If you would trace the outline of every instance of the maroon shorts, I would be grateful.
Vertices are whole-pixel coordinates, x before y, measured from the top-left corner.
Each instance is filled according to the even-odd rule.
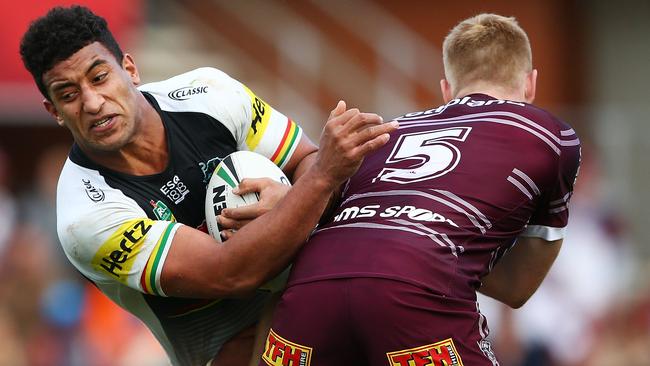
[[[491,366],[498,365],[484,336],[488,333],[485,319],[477,310],[476,301],[450,299],[404,282],[380,278],[345,278],[319,281],[295,285],[288,287],[276,309],[260,365],[304,366],[369,365],[413,366],[417,365],[446,366]]]

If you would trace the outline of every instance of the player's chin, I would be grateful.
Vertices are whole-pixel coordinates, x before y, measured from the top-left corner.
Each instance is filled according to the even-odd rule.
[[[87,140],[87,145],[92,149],[96,151],[107,152],[114,152],[119,150],[123,148],[128,144],[129,140],[127,137],[116,133],[110,134],[100,134],[97,136],[93,136]]]

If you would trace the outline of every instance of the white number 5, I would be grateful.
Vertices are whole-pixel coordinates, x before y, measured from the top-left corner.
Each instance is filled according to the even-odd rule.
[[[461,154],[458,148],[447,141],[465,141],[472,127],[455,127],[449,128],[401,135],[386,161],[387,166],[407,160],[413,160],[412,164],[406,168],[384,168],[373,181],[379,180],[405,184],[431,179],[441,176],[454,169],[460,160]]]

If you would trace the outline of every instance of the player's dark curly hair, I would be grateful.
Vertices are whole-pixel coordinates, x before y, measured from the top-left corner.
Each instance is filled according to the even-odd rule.
[[[105,46],[115,57],[119,64],[122,60],[123,53],[107,26],[105,19],[93,13],[90,9],[80,6],[72,6],[67,8],[63,7],[52,8],[46,15],[32,22],[21,40],[20,53],[25,67],[32,75],[41,93],[49,100],[50,98],[42,78],[43,74],[53,68],[55,64],[68,58],[84,47],[94,42],[98,42]]]

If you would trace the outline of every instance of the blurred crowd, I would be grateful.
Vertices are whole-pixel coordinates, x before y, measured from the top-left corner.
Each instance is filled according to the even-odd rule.
[[[484,297],[480,298],[481,310],[487,315],[491,330],[490,338],[503,366],[575,366],[650,365],[650,290],[639,285],[639,265],[632,245],[626,237],[625,223],[602,193],[603,177],[594,155],[586,152],[572,201],[570,225],[560,256],[540,289],[525,306],[515,311]],[[0,366],[45,365],[86,366],[155,366],[168,364],[162,350],[148,330],[134,318],[109,301],[73,269],[59,248],[55,222],[55,193],[58,174],[67,154],[68,146],[54,146],[45,151],[36,166],[32,186],[20,192],[11,191],[12,166],[10,158],[0,147],[0,229]]]
[[[69,263],[59,246],[56,232],[55,211],[55,195],[58,176],[68,152],[68,146],[56,146],[46,149],[35,168],[32,186],[21,192],[11,192],[12,167],[10,159],[0,145],[0,217],[4,221],[0,228],[0,326],[0,366],[156,366],[169,364],[161,348],[148,330],[135,318],[112,303],[74,269]]]

